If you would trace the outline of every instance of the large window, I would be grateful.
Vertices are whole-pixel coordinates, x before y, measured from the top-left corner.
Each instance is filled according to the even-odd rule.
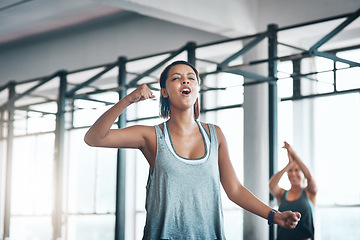
[[[14,151],[13,159],[11,208],[11,224],[10,233],[13,239],[50,239],[52,236],[51,215],[52,211],[52,196],[53,158],[54,134],[45,134],[45,135],[22,137],[16,138],[14,142]]]
[[[278,170],[282,169],[288,161],[285,151],[281,149],[282,141],[286,140],[290,142],[299,155],[309,168],[318,185],[318,193],[314,215],[315,219],[315,239],[343,239],[345,235],[347,239],[360,239],[360,232],[356,226],[360,221],[359,215],[360,211],[360,188],[355,186],[360,180],[360,175],[356,173],[360,166],[360,152],[358,147],[360,143],[359,137],[360,131],[360,98],[358,77],[360,68],[349,68],[346,64],[338,63],[322,58],[315,58],[302,61],[302,68],[310,68],[320,73],[301,79],[302,95],[313,94],[312,98],[283,101],[279,103],[279,151]],[[279,81],[279,97],[286,98],[292,95],[292,91],[286,91],[293,80],[284,77],[284,81]],[[359,62],[360,50],[353,50],[336,54],[339,56]],[[279,67],[283,72],[292,73],[292,68],[290,62],[283,62]],[[286,176],[284,176],[280,183],[286,190],[290,187]],[[354,91],[341,94],[329,94],[335,90],[340,91],[347,90]],[[308,63],[312,67],[306,66]],[[325,93],[329,95],[320,95]]]

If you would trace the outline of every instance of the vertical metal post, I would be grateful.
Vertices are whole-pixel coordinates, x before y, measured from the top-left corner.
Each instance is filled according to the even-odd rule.
[[[337,92],[337,70],[336,61],[333,61],[333,74],[334,84],[333,82],[334,86],[334,92]]]
[[[293,97],[300,97],[301,95],[301,83],[299,75],[301,74],[301,59],[294,59],[293,61],[292,59],[293,69]]]
[[[187,47],[187,54],[188,62],[192,64],[192,65],[196,67],[196,42],[188,42]],[[199,104],[200,110],[204,108],[203,105],[204,103],[203,98],[204,100],[204,95],[202,91],[201,91],[199,95]]]
[[[3,219],[4,221],[3,214],[4,212],[2,208],[3,192],[1,188],[2,188],[3,184],[3,179],[2,174],[4,170],[3,167],[3,161],[4,154],[5,152],[3,147],[4,145],[5,139],[3,138],[4,124],[4,110],[1,106],[0,109],[0,239],[2,239],[3,229],[4,225],[3,224]]]
[[[0,108],[0,239],[2,239],[3,229],[4,225],[3,224],[3,219],[4,221],[3,214],[4,212],[2,208],[3,192],[1,188],[2,188],[4,182],[3,181],[3,176],[2,174],[4,170],[3,167],[3,161],[6,161],[3,159],[5,151],[4,148],[4,144],[5,140],[3,135],[4,127],[4,110],[1,106]]]
[[[0,142],[3,138],[4,124],[4,111],[1,107],[0,109]]]
[[[277,119],[278,111],[277,81],[278,80],[273,80],[275,81],[270,81],[268,85],[269,100],[269,178],[273,175],[277,169],[277,159],[278,129]],[[268,66],[268,76],[272,78],[276,79],[277,75],[277,60],[274,59],[277,57],[277,36],[278,26],[274,24],[270,24],[267,29],[268,33],[268,55],[269,59]],[[274,226],[271,226],[269,232],[269,239],[272,240],[274,239]],[[271,194],[269,195],[270,202],[274,200]]]
[[[195,66],[196,64],[196,43],[194,42],[188,42],[187,47],[187,52],[188,62]]]
[[[16,83],[12,81],[9,85],[9,97],[8,95],[9,102],[8,106],[7,133],[7,147],[6,154],[7,158],[6,163],[5,193],[4,214],[4,229],[3,240],[8,239],[10,234],[10,227],[11,205],[11,191],[12,183],[11,185],[12,175],[12,171],[13,151],[14,129],[14,124],[15,104],[14,99],[16,95],[15,89]]]
[[[116,202],[115,225],[115,240],[125,240],[125,166],[126,168],[125,161],[125,149],[118,149],[117,154],[117,160],[116,195]],[[127,93],[125,85],[126,85],[126,65],[127,59],[124,57],[120,57],[118,60],[118,66],[119,70],[118,77],[118,85],[123,87],[119,92],[119,100],[126,96]],[[117,126],[118,124],[118,128],[124,128],[126,125],[126,109],[120,116],[119,115]]]
[[[54,204],[52,220],[53,220],[53,240],[61,239],[62,219],[62,210],[63,188],[63,184],[64,150],[65,126],[65,110],[66,105],[67,73],[64,71],[60,71],[58,74],[60,82],[57,104],[56,125],[55,133],[54,164]]]

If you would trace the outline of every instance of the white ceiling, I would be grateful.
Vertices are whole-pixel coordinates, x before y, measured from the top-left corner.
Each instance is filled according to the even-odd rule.
[[[55,1],[43,0],[17,0],[13,1],[9,0],[2,0],[0,3],[0,27],[0,44],[19,40],[27,37],[45,33],[85,23],[91,21],[101,21],[106,19],[107,17],[127,13],[122,9],[115,6],[105,5],[100,2],[86,1],[75,1],[59,0]]]
[[[229,0],[222,2],[215,0],[193,0],[189,1],[183,0],[180,5],[178,1],[156,0],[39,0],[0,0],[0,45],[20,40],[28,37],[51,32],[82,24],[105,21],[112,17],[120,17],[135,13],[184,25],[229,37],[251,34],[261,31],[269,23],[277,23],[281,27],[356,11],[356,8],[360,7],[360,0],[343,0],[340,5],[337,0],[325,0],[303,1],[287,0],[285,5],[280,3],[284,0]],[[320,27],[315,31],[305,31],[301,34],[311,34],[318,33],[324,27]],[[360,20],[350,26],[360,30]]]

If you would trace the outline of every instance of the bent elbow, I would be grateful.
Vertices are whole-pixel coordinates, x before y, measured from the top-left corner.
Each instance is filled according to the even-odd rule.
[[[269,184],[269,188],[270,192],[273,192],[276,187],[276,184],[274,187],[274,184],[270,182]]]
[[[84,138],[84,142],[89,146],[94,147],[98,146],[96,144],[96,141],[89,136],[87,135],[89,134],[85,134]]]
[[[89,146],[93,146],[92,147],[94,146],[92,142],[85,136],[84,138],[84,142]]]

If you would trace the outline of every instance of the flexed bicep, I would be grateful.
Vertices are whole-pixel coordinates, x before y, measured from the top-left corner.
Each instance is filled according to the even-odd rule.
[[[153,131],[153,127],[138,125],[132,126],[120,129],[110,129],[107,134],[103,138],[99,139],[95,146],[98,147],[122,148],[127,148],[140,149],[145,148],[146,140]]]

